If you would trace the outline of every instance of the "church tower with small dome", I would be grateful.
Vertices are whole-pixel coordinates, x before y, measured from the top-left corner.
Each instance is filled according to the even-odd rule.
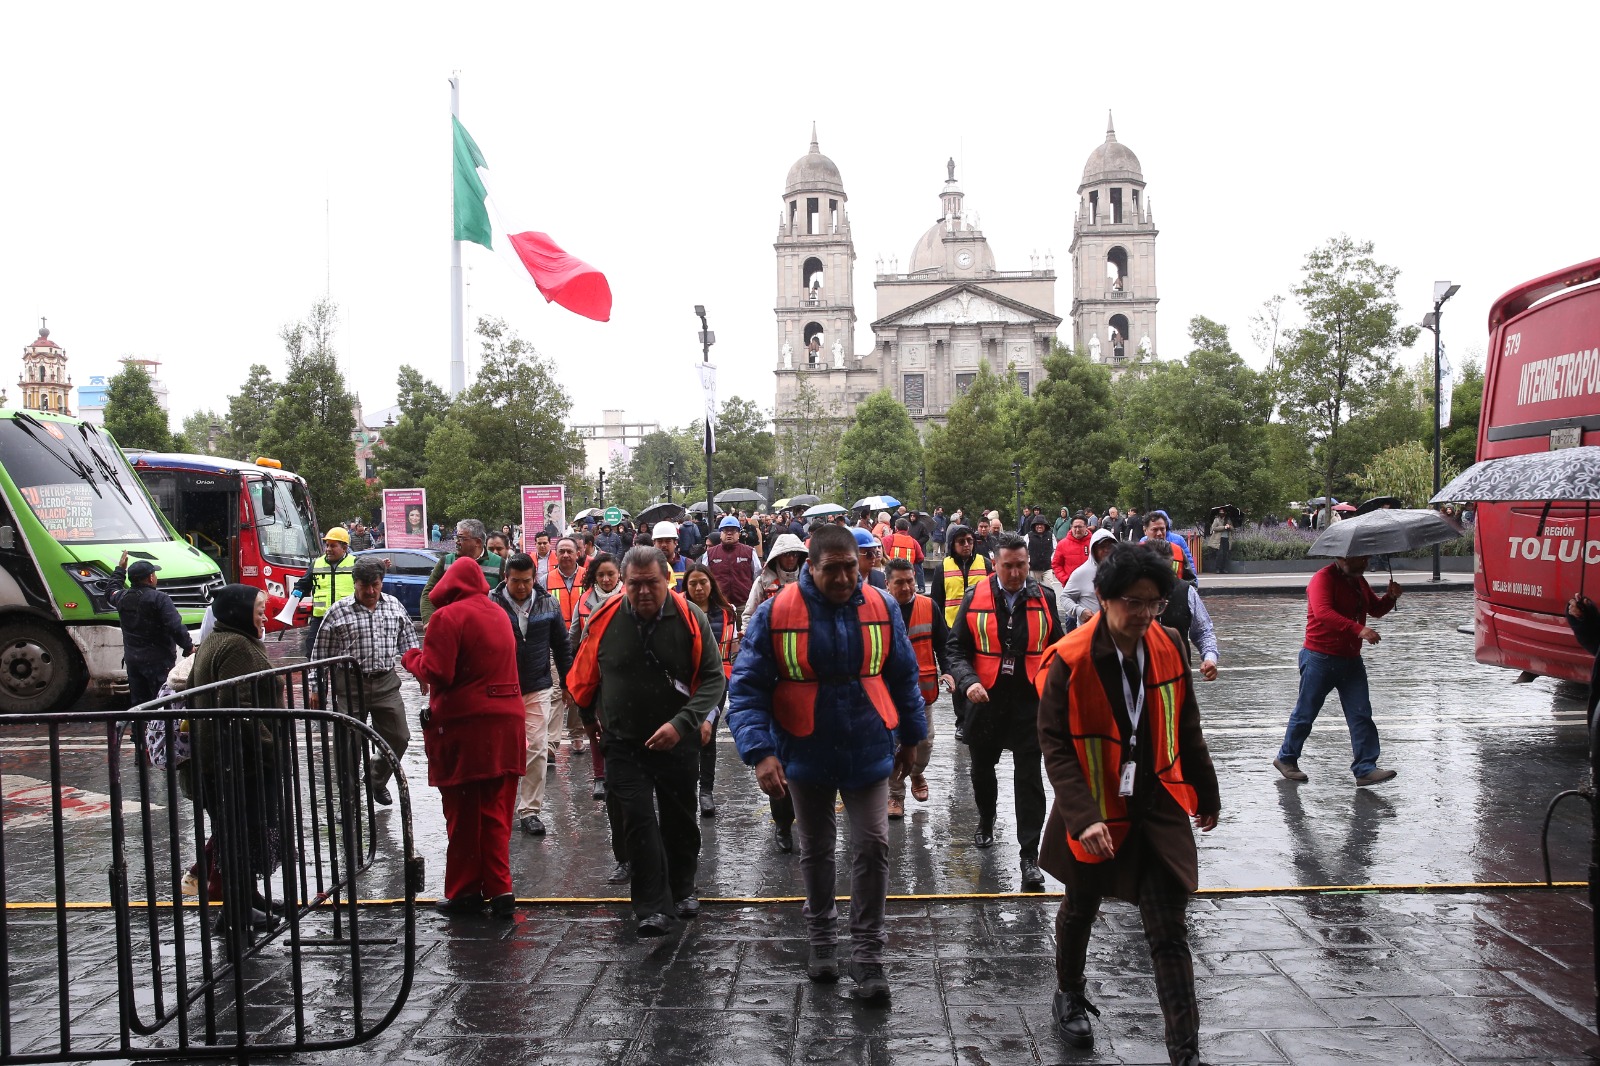
[[[820,152],[814,123],[809,150],[788,170],[775,245],[777,272],[776,343],[779,411],[788,408],[798,387],[796,373],[825,372],[839,379],[818,391],[839,394],[849,370],[855,367],[854,336],[856,321],[852,285],[855,254],[846,207],[848,200],[837,164]]]
[[[1111,366],[1114,373],[1132,364],[1155,357],[1157,292],[1156,281],[1156,227],[1139,160],[1129,148],[1118,141],[1109,115],[1105,141],[1089,155],[1078,191],[1079,201],[1069,253],[1073,264],[1073,341],[1098,362]]]
[[[50,337],[50,332],[42,321],[38,335],[23,351],[23,371],[18,383],[21,409],[70,415],[69,398],[73,381],[67,369],[67,352]]]

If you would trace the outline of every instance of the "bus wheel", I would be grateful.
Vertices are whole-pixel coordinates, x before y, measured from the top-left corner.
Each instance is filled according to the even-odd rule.
[[[0,624],[0,710],[17,714],[46,713],[63,710],[83,692],[88,679],[67,636],[57,628],[36,622],[22,623]]]

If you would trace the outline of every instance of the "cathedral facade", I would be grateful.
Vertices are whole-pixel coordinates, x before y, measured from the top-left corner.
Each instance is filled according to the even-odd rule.
[[[985,365],[1031,392],[1044,375],[1044,362],[1064,322],[1056,312],[1054,257],[1033,255],[1026,270],[1001,270],[949,160],[934,223],[917,239],[903,274],[897,258],[876,262],[871,350],[855,351],[857,318],[853,302],[854,249],[843,181],[837,165],[820,151],[814,128],[809,151],[789,169],[775,245],[777,350],[775,419],[779,423],[818,415],[818,409],[796,404],[804,385],[815,392],[821,411],[838,418],[852,418],[856,405],[881,388],[890,389],[919,427],[938,422]],[[1074,261],[1071,340],[1117,371],[1155,354],[1155,230],[1138,161],[1108,126],[1107,140],[1091,154],[1084,170],[1069,253]]]

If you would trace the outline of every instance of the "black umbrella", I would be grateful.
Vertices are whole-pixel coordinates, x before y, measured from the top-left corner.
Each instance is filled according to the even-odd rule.
[[[797,509],[807,508],[818,504],[822,502],[820,497],[812,494],[801,494],[789,498],[788,505],[790,508]]]
[[[682,505],[675,503],[658,503],[642,510],[635,518],[636,525],[642,529],[647,529],[658,522],[665,521],[680,523],[687,515],[687,511]]]
[[[747,502],[752,503],[758,503],[764,506],[767,502],[766,498],[753,490],[742,488],[731,488],[718,493],[714,496],[714,501],[719,504]]]
[[[705,501],[696,501],[688,505],[687,509],[690,514],[703,514],[707,510]],[[718,513],[726,513],[726,508],[717,508]]]
[[[1448,542],[1461,536],[1462,529],[1435,511],[1428,509],[1381,509],[1332,524],[1320,534],[1309,550],[1307,555],[1336,558],[1390,554]]]
[[[1539,452],[1482,461],[1474,464],[1451,481],[1432,498],[1431,503],[1466,502],[1583,501],[1600,500],[1600,446],[1584,446],[1554,451]]]
[[[1209,536],[1217,518],[1221,516],[1226,516],[1233,527],[1237,528],[1243,525],[1243,516],[1241,511],[1235,504],[1214,506],[1210,510],[1203,531],[1203,535]]]
[[[1404,507],[1404,503],[1400,498],[1393,496],[1378,496],[1366,500],[1357,507],[1355,512],[1357,516],[1366,514],[1378,509],[1396,509]]]

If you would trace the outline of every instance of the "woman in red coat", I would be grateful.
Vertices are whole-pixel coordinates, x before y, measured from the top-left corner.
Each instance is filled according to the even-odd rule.
[[[488,904],[497,917],[510,917],[515,903],[509,867],[509,845],[518,777],[525,771],[524,710],[517,671],[515,641],[505,612],[487,599],[488,587],[477,559],[457,558],[429,595],[434,606],[421,648],[406,652],[402,663],[431,695],[431,715],[424,725],[429,783],[440,790],[448,833],[444,898],[437,907],[444,914],[477,914]]]

